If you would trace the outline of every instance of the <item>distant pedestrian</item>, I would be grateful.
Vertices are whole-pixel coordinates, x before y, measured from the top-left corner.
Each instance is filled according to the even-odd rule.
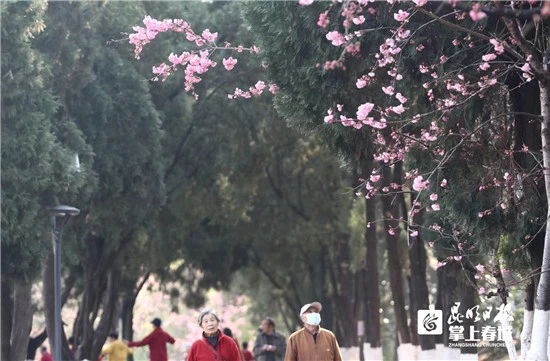
[[[41,346],[40,351],[41,349],[41,357],[40,361],[53,361],[52,355],[48,352],[48,350],[46,346]]]
[[[198,322],[203,330],[201,337],[193,342],[188,354],[187,361],[241,361],[239,348],[233,339],[222,333],[219,329],[220,320],[215,311],[210,308],[201,312],[198,318]]]
[[[126,361],[129,354],[133,353],[132,349],[129,348],[125,343],[118,339],[118,333],[114,332],[109,335],[108,339],[110,343],[108,345],[104,346],[101,353],[103,356],[107,356],[107,361]]]
[[[254,361],[254,358],[252,354],[248,349],[248,342],[243,342],[242,345],[242,353],[244,360],[245,361]]]
[[[323,306],[318,302],[313,302],[303,306],[300,311],[300,317],[305,327],[293,333],[289,338],[285,357],[285,361],[343,361],[337,340],[332,332],[319,326],[321,321],[320,312]]]
[[[257,361],[281,361],[284,359],[286,348],[286,337],[275,331],[275,323],[272,318],[266,317],[262,322],[260,327],[261,331],[257,336],[253,350],[254,358]]]
[[[168,361],[168,354],[166,344],[168,343],[173,344],[175,343],[175,339],[161,328],[162,321],[158,318],[154,318],[150,323],[153,324],[154,330],[147,336],[141,341],[137,342],[128,342],[128,347],[139,347],[149,345],[150,361]]]
[[[240,353],[241,359],[241,361],[244,361],[244,358],[242,353],[240,349],[240,345],[238,339],[235,338],[233,334],[231,329],[226,327],[227,328],[224,328],[222,332],[227,336],[233,339],[235,342]]]
[[[74,359],[75,357],[76,350],[75,345],[75,340],[73,336],[72,336],[68,338],[68,341],[69,347],[73,356]]]

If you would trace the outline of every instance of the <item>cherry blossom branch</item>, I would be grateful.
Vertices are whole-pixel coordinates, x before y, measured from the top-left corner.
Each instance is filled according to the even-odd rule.
[[[468,34],[476,37],[483,40],[490,41],[491,38],[483,34],[474,31],[456,24],[450,22],[436,15],[431,12],[421,8],[418,8],[419,11],[428,16],[432,18],[437,20],[443,24],[451,28],[464,32]],[[519,60],[523,60],[525,59],[520,53],[516,52],[513,48],[506,44],[504,44],[504,48],[511,54]]]

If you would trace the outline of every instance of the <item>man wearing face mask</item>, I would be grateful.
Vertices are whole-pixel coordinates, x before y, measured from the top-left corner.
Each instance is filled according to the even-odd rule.
[[[332,332],[319,326],[321,319],[320,312],[323,306],[318,302],[313,302],[303,306],[300,311],[300,317],[304,324],[304,328],[292,334],[289,338],[285,357],[285,361],[343,361],[337,340]]]

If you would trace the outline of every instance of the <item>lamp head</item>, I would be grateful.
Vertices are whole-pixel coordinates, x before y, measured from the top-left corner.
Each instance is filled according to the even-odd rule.
[[[47,207],[47,209],[52,216],[67,216],[65,215],[71,216],[75,216],[79,214],[80,210],[77,208],[64,205],[57,205],[59,206]]]

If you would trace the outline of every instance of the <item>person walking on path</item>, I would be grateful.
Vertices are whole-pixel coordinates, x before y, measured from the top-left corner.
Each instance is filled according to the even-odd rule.
[[[110,343],[103,347],[102,352],[101,351],[102,356],[107,356],[107,361],[126,361],[129,354],[133,353],[132,349],[129,348],[125,343],[118,339],[118,333],[114,332],[109,335],[108,339]]]
[[[175,343],[175,339],[161,328],[162,321],[158,318],[156,318],[151,321],[155,329],[147,336],[141,341],[135,342],[128,342],[128,347],[139,347],[147,345],[149,346],[150,357],[150,361],[168,361],[168,354],[166,344],[168,343],[173,344]]]
[[[313,302],[303,306],[300,311],[300,317],[305,326],[302,329],[295,332],[289,337],[285,357],[285,361],[342,361],[340,349],[336,338],[332,332],[319,326],[321,319],[320,312],[323,306],[318,302]]]
[[[241,357],[239,349],[234,340],[220,331],[219,326],[220,320],[215,311],[210,308],[201,312],[198,318],[198,322],[203,331],[200,338],[193,342],[188,353],[187,361],[241,361]]]
[[[252,354],[248,349],[248,341],[247,343],[246,341],[242,343],[242,356],[243,354],[244,361],[254,361],[254,358]]]
[[[286,337],[275,331],[275,322],[270,317],[266,317],[262,322],[260,327],[261,331],[257,336],[253,350],[254,357],[256,361],[283,361],[286,349]]]
[[[240,353],[241,359],[241,361],[244,361],[244,358],[241,350],[240,349],[240,345],[238,339],[235,337],[234,337],[231,329],[226,327],[227,328],[224,328],[222,332],[227,336],[233,339],[235,342]]]
[[[46,346],[41,346],[40,351],[41,349],[41,356],[42,354],[40,361],[53,361],[52,355],[49,353]]]

